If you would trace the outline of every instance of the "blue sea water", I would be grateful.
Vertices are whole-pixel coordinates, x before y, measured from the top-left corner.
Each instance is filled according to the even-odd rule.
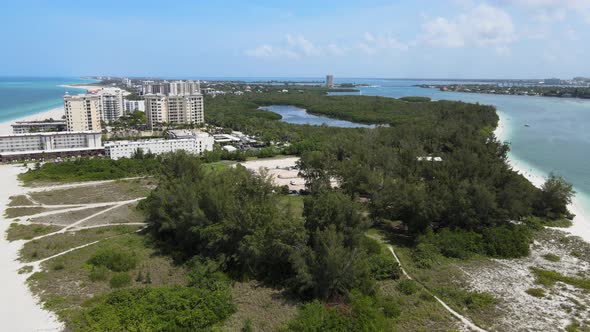
[[[334,119],[322,116],[314,115],[306,112],[306,110],[295,106],[285,105],[272,105],[270,106],[264,106],[259,108],[261,109],[268,110],[281,115],[283,121],[290,123],[298,124],[321,125],[325,124],[333,127],[352,128],[371,128],[375,126],[351,122],[350,121]]]
[[[72,94],[84,92],[83,89],[64,88],[59,85],[82,83],[90,83],[95,81],[73,78],[37,78],[15,77],[0,77],[0,122],[4,122],[26,116],[42,112],[63,106],[63,95],[67,91]]]

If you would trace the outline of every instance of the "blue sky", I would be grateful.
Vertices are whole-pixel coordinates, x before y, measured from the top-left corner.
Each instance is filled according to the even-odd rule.
[[[199,1],[136,1],[20,0],[1,2],[0,7],[0,75],[54,76],[103,75],[189,77],[320,77],[327,72],[342,77],[498,78],[529,78],[590,76],[590,68],[587,64],[590,52],[590,0],[367,0]]]

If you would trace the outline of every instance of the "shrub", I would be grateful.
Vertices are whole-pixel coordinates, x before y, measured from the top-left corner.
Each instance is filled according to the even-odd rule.
[[[97,297],[88,301],[83,305],[87,308],[72,318],[66,329],[82,332],[101,331],[210,331],[213,325],[224,320],[234,312],[235,308],[231,302],[231,297],[228,288],[212,291],[191,287],[167,286],[165,287],[150,287],[131,289],[117,290],[109,294]]]
[[[400,267],[394,257],[390,253],[380,252],[369,257],[369,261],[370,269],[371,273],[376,280],[397,279],[400,277],[401,272]]]
[[[498,227],[488,228],[484,230],[484,243],[486,254],[493,257],[510,258],[514,258],[526,256],[530,253],[529,247],[531,236],[530,230],[523,226],[500,226]]]
[[[312,332],[335,331],[385,331],[385,316],[375,299],[371,297],[362,295],[358,291],[353,291],[349,294],[348,303],[348,308],[344,305],[337,307],[329,307],[316,300],[303,306],[299,311],[297,317],[288,324],[287,331],[301,331]]]
[[[398,302],[395,298],[390,296],[385,296],[387,297],[380,298],[379,301],[379,305],[384,315],[388,318],[396,318],[400,316],[401,314],[401,310],[400,306]]]
[[[110,281],[110,284],[111,288],[121,288],[127,286],[131,284],[132,279],[128,273],[122,272],[120,272],[113,275]]]
[[[560,257],[554,254],[550,253],[548,254],[542,256],[542,257],[547,260],[551,262],[556,262],[560,261]]]
[[[420,241],[413,250],[412,254],[414,263],[417,267],[426,269],[430,268],[436,264],[440,258],[440,254],[437,247],[433,243],[425,241]]]
[[[117,250],[113,248],[107,248],[99,251],[87,262],[95,266],[102,266],[106,267],[111,270],[117,272],[125,272],[130,270],[136,267],[138,260],[135,254],[130,252]]]
[[[439,250],[444,256],[464,259],[476,254],[481,254],[484,252],[482,240],[482,235],[470,231],[458,230],[450,230],[446,228],[435,234],[435,241]]]
[[[104,266],[92,266],[92,267],[91,271],[89,275],[89,279],[94,282],[99,281],[105,281],[107,278],[108,273],[108,269]]]
[[[541,288],[530,288],[525,291],[525,292],[530,295],[538,298],[542,298],[545,297],[545,290]]]
[[[396,286],[397,290],[406,295],[411,295],[417,292],[418,291],[418,287],[415,281],[407,279],[398,282]]]

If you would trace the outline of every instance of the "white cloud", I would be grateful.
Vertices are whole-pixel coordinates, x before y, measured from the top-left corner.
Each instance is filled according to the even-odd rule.
[[[289,50],[271,46],[272,45],[262,45],[252,49],[244,51],[246,55],[252,57],[257,57],[261,58],[270,57],[280,57],[297,58],[298,56],[297,54]]]
[[[356,48],[367,54],[371,55],[375,54],[380,51],[406,51],[410,48],[408,45],[400,41],[396,38],[390,35],[379,35],[375,36],[369,32],[365,32],[364,36],[364,40],[357,44]]]
[[[432,46],[454,48],[474,45],[477,46],[492,46],[506,45],[513,42],[517,39],[514,25],[511,16],[506,12],[498,8],[482,4],[454,18],[437,17],[424,23],[422,27],[422,33],[418,40]]]
[[[569,14],[577,15],[581,15],[586,21],[590,23],[590,1],[586,0],[496,0],[498,3],[515,5],[523,7],[529,10],[533,13],[535,19],[540,22],[561,21],[565,20]]]

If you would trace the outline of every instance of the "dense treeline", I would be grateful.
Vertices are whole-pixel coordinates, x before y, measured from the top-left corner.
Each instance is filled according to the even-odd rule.
[[[183,154],[176,154],[164,158],[160,184],[142,205],[155,236],[177,259],[184,260],[199,256],[217,262],[222,269],[237,278],[252,277],[289,288],[302,298],[334,298],[347,294],[350,289],[358,289],[367,294],[375,293],[374,280],[398,277],[397,266],[390,256],[380,255],[379,247],[363,236],[369,225],[351,198],[339,192],[329,190],[319,191],[305,199],[303,217],[294,215],[291,208],[281,209],[278,203],[280,195],[267,177],[254,175],[241,166],[208,173],[196,158]],[[378,258],[368,260],[371,255]]]

